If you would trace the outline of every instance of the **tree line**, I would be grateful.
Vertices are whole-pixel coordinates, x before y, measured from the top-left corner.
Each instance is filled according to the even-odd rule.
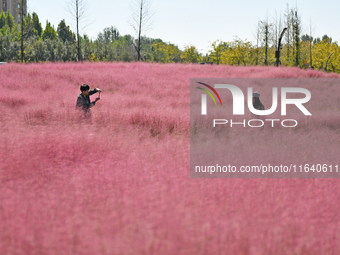
[[[313,32],[311,24],[308,32],[303,34],[301,18],[297,8],[289,8],[288,4],[282,18],[277,16],[271,21],[267,19],[259,21],[256,30],[256,44],[236,38],[231,42],[215,41],[212,45],[212,49],[207,57],[214,63],[232,65],[272,65],[295,66],[302,68],[309,68],[336,72],[340,73],[340,50],[338,42],[333,42],[331,37],[325,35],[322,37],[313,38]],[[279,48],[279,42],[281,34],[283,35],[281,44]],[[279,56],[279,62],[277,58],[277,53]]]
[[[90,39],[87,35],[79,36],[79,41],[76,35],[66,23],[65,20],[61,20],[56,29],[48,20],[44,29],[39,20],[38,13],[27,14],[23,21],[23,26],[15,22],[10,12],[0,12],[0,62],[21,62],[21,41],[23,41],[24,63],[34,62],[77,61],[81,60],[98,61],[135,61],[139,59],[142,61],[161,62],[181,62],[181,51],[176,45],[169,43],[165,43],[160,39],[155,39],[144,36],[136,40],[132,35],[121,35],[117,28],[112,26],[106,28],[98,34],[96,39]],[[136,45],[138,45],[138,51],[136,51]],[[78,47],[78,40],[80,43]]]
[[[177,46],[168,42],[143,36],[136,39],[130,35],[121,35],[116,27],[108,27],[98,34],[97,39],[91,39],[86,35],[78,37],[62,19],[56,28],[47,21],[43,29],[37,13],[28,14],[23,20],[23,26],[17,24],[9,12],[0,12],[0,61],[21,61],[21,49],[23,49],[23,62],[68,61],[134,61],[138,60],[142,61],[168,63],[176,62],[187,63],[210,63],[232,65],[274,65],[276,61],[276,52],[281,31],[286,28],[280,50],[280,65],[287,66],[298,66],[302,68],[308,68],[321,69],[340,73],[340,50],[338,42],[333,42],[331,37],[325,35],[321,38],[313,38],[311,28],[310,33],[302,34],[301,20],[297,8],[291,9],[288,5],[283,16],[271,22],[267,19],[258,22],[256,33],[256,44],[236,37],[232,42],[226,42],[217,40],[211,44],[211,49],[208,54],[201,54],[195,46],[187,45],[182,50]],[[333,51],[333,56],[328,57]]]

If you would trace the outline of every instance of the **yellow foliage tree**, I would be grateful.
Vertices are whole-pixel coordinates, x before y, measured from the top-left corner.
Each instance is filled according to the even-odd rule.
[[[158,42],[152,45],[152,46],[155,53],[155,61],[166,63],[175,62],[175,61],[178,57],[180,54],[180,50],[175,45],[171,44],[167,44],[163,42]]]
[[[245,42],[238,38],[233,41],[234,42],[228,43],[224,43],[229,46],[227,47],[222,51],[221,56],[221,63],[225,64],[234,65],[250,65],[254,63],[254,54],[253,47],[251,43],[252,42]]]
[[[218,41],[213,42],[211,48],[212,46],[212,49],[209,56],[210,60],[214,63],[219,64],[221,60],[222,53],[228,50],[229,46],[227,42],[225,42],[217,40]]]
[[[195,46],[191,46],[187,45],[188,46],[185,46],[180,57],[183,63],[198,63],[200,61],[201,57],[196,47]]]
[[[236,38],[233,42],[228,42],[216,41],[212,43],[212,49],[209,55],[210,60],[217,64],[236,65],[256,65],[257,61],[259,65],[264,65],[265,59],[265,51],[264,47],[259,47],[253,46],[251,42],[246,41]],[[312,67],[316,69],[323,70],[331,71],[340,73],[340,48],[337,42],[332,42],[330,38],[326,38],[320,42],[312,43],[309,40],[300,42],[299,57],[299,68],[308,68]],[[289,56],[288,55],[288,46],[287,44],[282,47],[280,61],[282,66],[295,66],[296,61],[292,49],[293,45],[290,45]],[[275,54],[276,48],[273,46],[268,48],[268,65],[274,65],[276,61]],[[329,59],[326,68],[326,63],[329,56],[333,51],[333,53]],[[190,62],[190,58],[186,58],[187,62]],[[311,56],[312,58],[312,65],[311,62]]]

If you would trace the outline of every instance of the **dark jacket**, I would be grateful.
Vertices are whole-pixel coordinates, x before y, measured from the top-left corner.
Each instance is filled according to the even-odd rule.
[[[95,105],[95,102],[91,102],[90,99],[89,95],[92,95],[98,92],[96,91],[98,90],[90,90],[88,96],[84,97],[82,93],[82,92],[79,94],[77,99],[76,106],[77,109],[81,109],[86,112],[88,112],[91,107]]]
[[[253,107],[258,110],[265,110],[265,108],[263,104],[261,102],[259,98],[255,97],[253,103]]]

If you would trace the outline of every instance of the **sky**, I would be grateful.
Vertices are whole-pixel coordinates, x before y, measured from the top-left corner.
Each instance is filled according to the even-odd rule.
[[[281,14],[282,18],[288,3],[291,9],[297,6],[302,22],[302,34],[309,33],[311,25],[313,37],[321,37],[325,34],[332,37],[333,41],[340,41],[340,0],[332,0],[317,1],[309,0],[280,1],[276,0],[243,0],[237,1],[215,0],[148,0],[150,4],[150,10],[154,15],[148,31],[145,35],[152,38],[159,38],[166,42],[176,44],[181,50],[186,46],[194,46],[202,53],[208,53],[213,42],[217,40],[227,41],[233,41],[235,37],[255,43],[255,35],[258,21],[268,19],[269,22],[275,22],[276,16],[278,21]],[[131,25],[134,0],[85,0],[86,11],[81,24],[81,34],[86,34],[93,39],[107,27],[113,26],[117,28],[121,35],[129,34],[135,36],[135,33]],[[75,21],[68,9],[68,5],[76,1],[70,0],[47,1],[43,0],[28,0],[28,11],[37,13],[44,29],[47,19],[56,28],[61,20],[65,19],[67,24],[75,32]]]

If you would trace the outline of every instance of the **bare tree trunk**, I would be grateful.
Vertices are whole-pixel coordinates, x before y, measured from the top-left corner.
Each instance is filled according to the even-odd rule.
[[[25,16],[24,9],[24,0],[21,0],[20,7],[21,24],[20,27],[21,25],[21,63],[24,63],[24,14]]]
[[[313,38],[312,37],[312,26],[310,22],[310,33],[309,38],[310,36],[309,40],[310,39],[309,43],[310,49],[310,67],[313,68],[312,61],[312,42]]]
[[[280,61],[280,54],[282,46],[281,47],[281,42],[284,34],[287,29],[288,28],[284,28],[281,33],[278,43],[277,50],[275,54],[276,54],[276,64],[277,68],[279,66],[281,62]]]
[[[262,36],[263,40],[265,53],[264,65],[268,65],[268,52],[270,36],[270,29],[272,25],[273,24],[269,24],[268,19],[267,17],[267,21],[262,21],[262,29],[261,27],[263,38]]]
[[[268,23],[266,23],[265,28],[265,63],[263,64],[268,65],[268,46],[269,34],[269,30]]]
[[[76,35],[77,41],[76,48],[77,52],[76,53],[77,57],[77,61],[82,61],[81,46],[80,27],[80,23],[84,14],[85,14],[85,0],[70,0],[69,5],[69,12],[73,17],[76,22]]]
[[[139,62],[141,59],[140,50],[141,52],[141,35],[142,29],[143,13],[143,0],[141,0],[140,11],[139,29],[138,36],[138,40],[137,53],[138,55],[137,58]]]
[[[291,29],[292,46],[292,57],[294,61],[295,51],[295,36],[294,21],[294,13],[292,8],[291,11],[291,27],[292,31]]]
[[[287,62],[289,65],[290,53],[290,47],[291,41],[290,37],[291,33],[291,16],[289,6],[287,3],[287,7],[285,15],[286,24],[285,25],[287,28],[286,38],[287,48]]]
[[[77,40],[77,61],[79,62],[81,59],[80,48],[79,31],[79,0],[76,0],[76,18]]]
[[[278,25],[277,12],[275,9],[275,36],[274,45],[278,45],[278,44],[279,34],[278,36],[280,29],[279,31]]]
[[[300,62],[300,33],[301,35],[300,16],[299,18],[297,11],[297,7],[293,12],[293,17],[292,15],[293,23],[292,21],[293,27],[293,31],[294,37],[293,36],[294,43],[294,45],[293,50],[295,47],[295,65],[298,66],[299,66]]]
[[[256,38],[257,42],[256,51],[256,65],[258,65],[259,61],[259,49],[260,33],[260,22],[258,22],[257,31]]]
[[[143,36],[149,28],[148,26],[150,25],[151,19],[153,15],[154,14],[150,13],[150,9],[148,0],[135,0],[134,2],[135,4],[132,17],[133,17],[133,21],[131,24],[136,33],[137,39],[136,38],[136,43],[134,45],[137,55],[137,59],[138,61],[142,60],[141,54],[142,42],[142,38]]]

